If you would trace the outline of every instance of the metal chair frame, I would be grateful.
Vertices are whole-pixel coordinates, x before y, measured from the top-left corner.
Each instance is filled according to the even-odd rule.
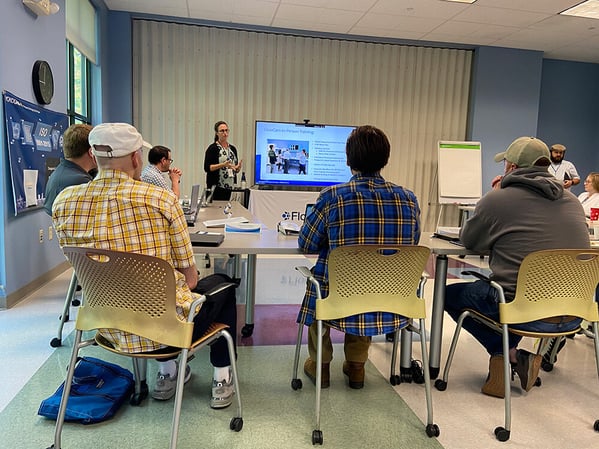
[[[382,311],[404,316],[408,319],[405,326],[396,329],[392,353],[390,383],[395,386],[401,380],[395,373],[397,354],[397,344],[401,331],[403,340],[412,341],[403,337],[410,332],[416,332],[420,335],[427,413],[426,433],[430,437],[439,436],[439,428],[433,421],[433,413],[428,355],[426,344],[424,286],[426,279],[423,273],[431,251],[422,246],[378,245],[349,245],[333,249],[329,255],[328,263],[329,281],[329,293],[326,299],[322,297],[320,285],[306,266],[295,267],[310,282],[316,287],[317,296],[316,307],[316,319],[318,331],[316,375],[315,427],[312,433],[312,444],[323,444],[323,439],[320,423],[320,407],[322,368],[322,342],[323,324],[335,319],[372,312]],[[295,390],[302,389],[302,383],[298,376],[298,369],[304,323],[299,323],[291,386]],[[416,318],[419,322],[418,327],[412,324]]]
[[[233,340],[223,323],[213,323],[205,334],[196,341],[192,341],[193,321],[195,315],[205,299],[237,284],[231,283],[222,283],[192,303],[187,321],[182,321],[177,317],[175,300],[176,284],[173,267],[166,260],[146,255],[90,248],[66,246],[63,250],[68,260],[73,266],[83,290],[84,301],[78,313],[75,325],[76,333],[55,429],[54,443],[50,448],[60,449],[67,399],[70,392],[74,371],[80,349],[96,343],[108,350],[137,360],[168,356],[168,354],[128,353],[115,348],[97,332],[94,338],[83,340],[83,331],[103,329],[118,329],[144,337],[172,348],[172,355],[179,355],[179,365],[184,370],[192,354],[221,337],[226,338],[231,364],[232,376],[236,391],[237,412],[230,422],[230,430],[240,431],[243,425],[241,401]],[[177,381],[170,444],[171,449],[176,449],[185,375],[179,375]],[[131,402],[135,405],[142,401],[144,392],[140,390],[140,364],[133,362],[136,376],[136,393]]]
[[[595,296],[595,290],[599,281],[599,249],[561,249],[559,250],[545,250],[534,252],[526,256],[519,269],[515,297],[511,302],[506,302],[503,289],[499,284],[476,272],[465,272],[488,282],[497,291],[499,299],[499,321],[495,321],[473,310],[466,309],[458,318],[442,378],[435,381],[435,387],[442,392],[446,389],[451,365],[464,319],[470,317],[502,334],[505,389],[504,395],[505,425],[495,428],[495,436],[500,441],[508,441],[511,433],[511,387],[509,382],[511,371],[509,360],[509,332],[528,337],[545,339],[570,335],[579,332],[581,327],[565,332],[544,333],[514,329],[509,325],[526,323],[538,320],[563,316],[577,317],[592,323],[597,372],[599,376],[599,342],[598,331],[599,312]],[[599,432],[599,419],[594,422],[594,429]],[[560,273],[559,277],[554,276],[556,272]]]

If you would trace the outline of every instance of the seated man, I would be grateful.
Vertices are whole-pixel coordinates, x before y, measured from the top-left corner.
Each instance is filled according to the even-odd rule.
[[[495,155],[495,162],[505,162],[505,175],[497,180],[494,190],[490,191],[477,203],[473,216],[461,227],[460,238],[465,247],[480,252],[490,252],[489,263],[492,272],[491,279],[501,285],[504,290],[506,301],[511,301],[515,294],[517,277],[521,262],[531,252],[548,249],[590,248],[589,235],[582,206],[574,195],[564,189],[563,183],[548,172],[550,153],[546,144],[540,140],[532,137],[517,138],[505,151]],[[455,321],[466,307],[475,310],[495,320],[499,319],[497,291],[486,282],[479,281],[447,285],[445,309]],[[504,398],[504,387],[502,335],[468,317],[463,323],[463,327],[481,343],[490,355],[489,374],[481,390],[484,394]],[[542,357],[516,348],[522,337],[509,333],[510,360],[513,370],[518,376],[523,389],[529,391],[536,381]],[[544,332],[566,331],[577,327],[581,320],[564,317],[559,320],[542,320],[515,326],[525,330]]]
[[[82,184],[90,182],[96,174],[97,166],[88,141],[88,136],[92,128],[92,125],[82,124],[75,124],[68,127],[63,136],[63,149],[64,157],[52,173],[47,182],[46,186],[44,208],[48,215],[52,215],[52,205],[57,195],[67,186]]]
[[[143,163],[143,138],[132,125],[121,123],[108,123],[95,126],[88,137],[100,171],[95,179],[88,184],[69,187],[59,194],[53,205],[53,220],[60,245],[84,246],[146,254],[163,258],[172,264],[176,276],[178,313],[181,320],[186,319],[191,304],[201,293],[226,280],[222,275],[213,275],[199,281],[184,214],[174,193],[139,180]],[[226,341],[222,338],[211,345],[210,359],[214,367],[211,407],[222,408],[231,404],[234,392]],[[211,322],[216,321],[229,325],[231,334],[236,336],[236,310],[234,289],[230,288],[215,297],[213,302],[202,306],[194,321],[194,339],[204,334]],[[112,329],[102,331],[103,336],[121,350],[131,352],[146,352],[160,350],[163,346],[142,337]],[[159,360],[159,370],[153,397],[160,400],[170,399],[175,393],[178,368],[175,360]],[[184,375],[187,381],[191,374],[188,366],[184,368]]]
[[[420,211],[416,197],[413,192],[384,180],[379,171],[387,164],[390,154],[390,144],[384,132],[372,126],[360,126],[350,133],[346,145],[347,165],[351,168],[352,176],[349,182],[329,187],[322,190],[314,206],[306,217],[299,236],[299,247],[304,253],[318,254],[318,259],[312,271],[321,286],[324,298],[328,294],[327,262],[330,251],[338,246],[362,244],[416,245],[420,237]],[[405,318],[390,313],[371,313],[365,320],[352,316],[334,323],[336,327],[345,332],[345,360],[342,371],[349,377],[349,387],[356,389],[363,388],[365,374],[364,365],[367,359],[371,336],[390,332],[397,328]],[[316,374],[316,355],[317,327],[315,322],[315,310],[316,292],[311,282],[307,282],[306,292],[298,319],[309,325],[308,344],[309,356],[304,365],[304,372],[315,384]],[[329,365],[332,358],[332,347],[329,328],[325,326],[323,338],[322,388],[328,388],[330,378]],[[353,335],[360,330],[367,336]]]
[[[171,167],[173,160],[171,157],[171,150],[163,146],[154,146],[149,150],[148,157],[149,164],[142,171],[141,176],[141,180],[158,186],[167,189],[171,189],[179,199],[180,196],[180,178],[182,174],[181,170],[175,167]],[[164,178],[162,173],[168,173],[171,183],[171,188]]]

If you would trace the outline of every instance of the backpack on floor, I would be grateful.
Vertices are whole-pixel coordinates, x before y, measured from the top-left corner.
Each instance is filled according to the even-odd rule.
[[[73,381],[65,415],[65,421],[76,422],[87,424],[100,422],[112,418],[123,402],[129,398],[134,388],[134,381],[133,374],[121,366],[91,357],[83,357],[78,361],[74,371]],[[37,414],[52,419],[57,418],[64,386],[64,381],[52,396],[42,401]]]

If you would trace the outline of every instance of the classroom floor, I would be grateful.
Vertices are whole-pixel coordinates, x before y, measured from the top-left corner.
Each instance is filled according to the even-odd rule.
[[[504,422],[503,400],[481,395],[480,390],[487,373],[488,357],[473,338],[463,331],[460,339],[447,390],[441,393],[433,388],[434,422],[439,425],[441,434],[437,440],[447,449],[471,449],[508,447],[534,449],[590,448],[599,446],[599,433],[593,431],[593,422],[599,418],[599,384],[591,339],[579,334],[567,343],[551,373],[541,372],[542,386],[526,393],[521,390],[517,381],[512,383],[512,434],[508,443],[497,442],[492,430]],[[3,372],[4,383],[0,391],[0,413],[23,387],[54,350],[48,343],[56,334],[65,293],[71,275],[69,271],[64,273],[13,308],[0,311],[0,358],[7,365]],[[296,335],[295,317],[303,286],[294,273],[293,266],[303,264],[305,260],[269,256],[259,258],[257,277],[257,301],[254,334],[249,338],[240,339],[238,344],[246,346],[277,345],[293,345]],[[426,416],[423,385],[403,383],[393,388],[420,418]],[[370,349],[370,360],[384,377],[388,377],[391,345],[378,336]],[[475,257],[451,260],[449,275],[455,281],[463,267],[477,267],[486,270],[485,261]],[[442,353],[445,358],[454,326],[451,319],[445,315]],[[430,279],[426,287],[426,297],[430,305],[433,283]],[[413,347],[414,357],[420,359],[419,342],[415,341]],[[534,350],[534,341],[524,340],[522,347]],[[64,336],[72,331],[73,321],[66,324]],[[244,321],[244,306],[240,304],[240,323]],[[342,353],[337,352],[336,360],[339,370]],[[393,419],[382,415],[380,419]],[[77,313],[73,307],[72,316]]]

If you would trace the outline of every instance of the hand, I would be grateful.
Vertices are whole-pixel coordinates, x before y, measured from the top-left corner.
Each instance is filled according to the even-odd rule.
[[[570,180],[565,180],[563,184],[565,189],[569,189],[573,184],[574,183]]]
[[[182,171],[179,169],[175,167],[169,169],[169,176],[171,180],[171,182],[176,183],[178,183],[182,175]]]
[[[491,183],[491,187],[496,190],[501,188],[501,181],[503,177],[502,175],[498,175],[494,177]]]
[[[234,170],[237,172],[241,171],[242,164],[243,160],[240,160],[238,164],[234,166]]]

